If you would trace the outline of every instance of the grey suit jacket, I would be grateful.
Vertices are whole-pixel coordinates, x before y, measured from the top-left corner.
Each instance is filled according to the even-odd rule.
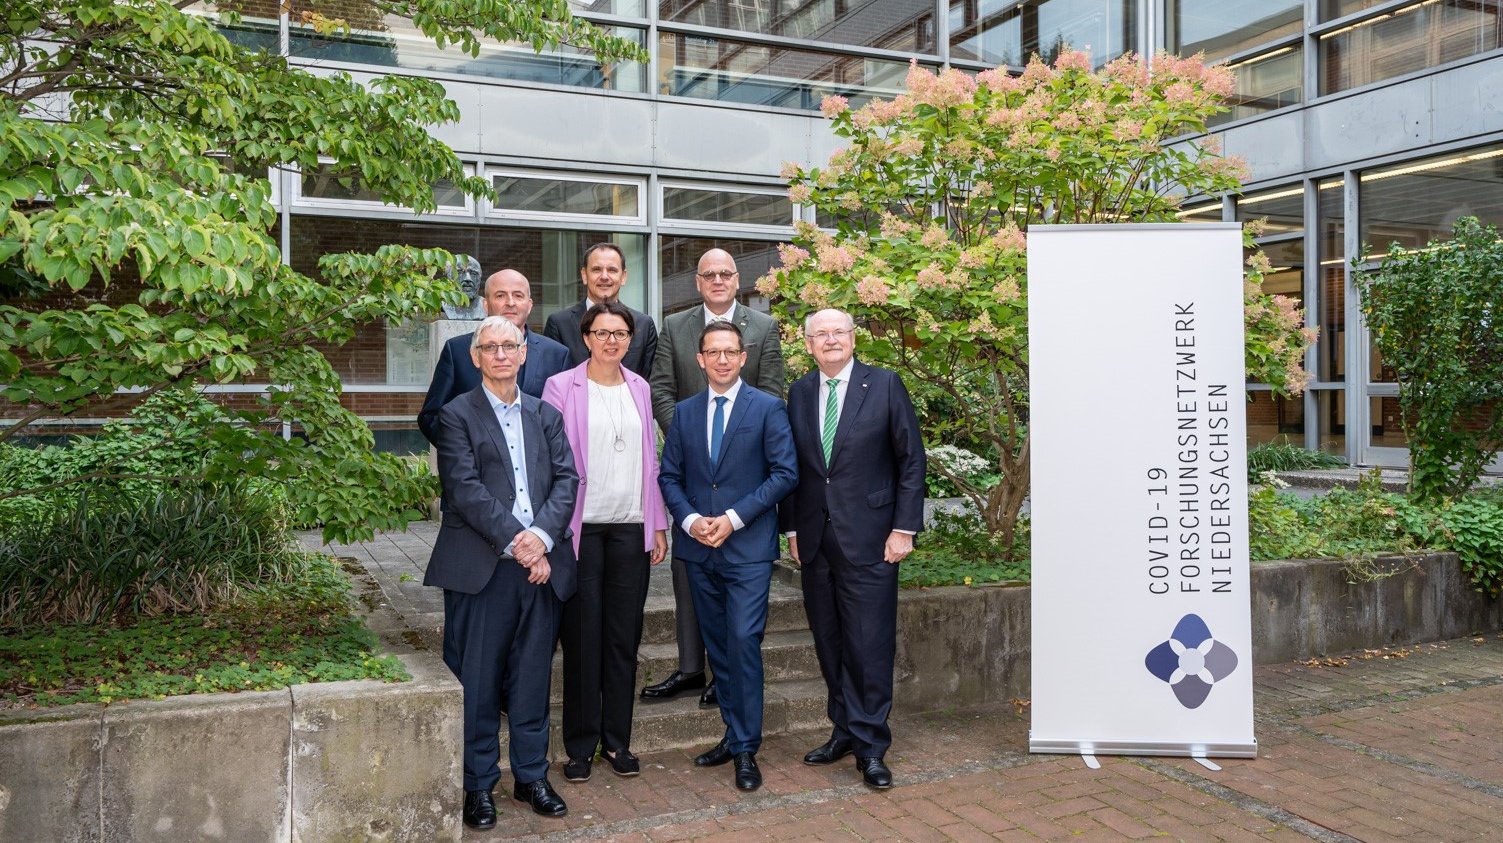
[[[672,420],[676,403],[708,389],[707,379],[696,359],[706,311],[702,304],[665,318],[650,379],[654,416],[662,430],[666,433]],[[748,358],[740,376],[747,384],[781,399],[786,393],[785,368],[777,323],[769,316],[738,303],[734,313],[734,321],[741,332]]]
[[[494,574],[498,564],[519,564],[502,553],[523,527],[511,513],[515,497],[512,466],[503,433],[481,385],[446,404],[439,413],[438,465],[443,491],[443,518],[423,583],[471,595],[481,591]],[[561,601],[575,593],[576,561],[569,527],[579,481],[559,410],[524,392],[521,396],[524,446],[528,487],[536,526],[554,541],[548,557],[552,571],[549,581]]]

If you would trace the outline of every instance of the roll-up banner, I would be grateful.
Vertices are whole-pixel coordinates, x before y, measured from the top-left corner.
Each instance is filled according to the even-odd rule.
[[[1028,231],[1032,558],[1032,690],[1030,752],[1255,757],[1248,549],[1242,237],[1238,224],[1040,225]]]

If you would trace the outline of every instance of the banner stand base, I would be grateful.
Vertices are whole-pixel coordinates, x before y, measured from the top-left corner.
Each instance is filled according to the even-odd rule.
[[[1192,759],[1210,771],[1221,771],[1222,767],[1209,759],[1202,755],[1191,755]]]
[[[1089,769],[1098,770],[1101,768],[1101,764],[1094,754],[1088,751],[1082,750],[1081,756],[1085,764]]]
[[[1210,743],[1111,741],[1059,739],[1047,739],[1030,736],[1028,752],[1043,754],[1072,754],[1084,757],[1102,755],[1161,756],[1190,757],[1204,765],[1213,757],[1242,758],[1257,758],[1256,738],[1246,742]]]

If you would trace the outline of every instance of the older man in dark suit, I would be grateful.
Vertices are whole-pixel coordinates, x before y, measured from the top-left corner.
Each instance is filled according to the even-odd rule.
[[[888,718],[892,704],[897,592],[897,564],[912,551],[914,534],[923,528],[925,457],[916,415],[906,388],[896,373],[868,366],[853,358],[854,324],[849,314],[836,310],[819,310],[805,324],[806,345],[818,367],[791,385],[788,407],[798,454],[800,482],[779,513],[793,557],[801,564],[805,604],[828,697],[826,711],[834,727],[829,741],[804,756],[806,764],[830,764],[853,752],[865,784],[877,789],[890,788],[893,780],[883,758],[892,741]]]
[[[703,327],[698,358],[707,375],[708,389],[678,404],[664,444],[659,484],[675,525],[674,555],[685,561],[708,653],[720,687],[718,703],[726,729],[721,742],[695,759],[696,766],[715,766],[735,761],[735,787],[750,792],[763,783],[755,757],[762,739],[764,673],[760,647],[766,626],[770,578],[777,553],[777,506],[796,483],[795,453],[786,410],[780,400],[747,386],[739,377],[747,354],[735,325],[719,321]]]
[[[568,308],[551,314],[546,321],[544,335],[567,347],[571,356],[570,366],[575,366],[587,359],[591,353],[584,343],[580,327],[583,316],[591,305],[617,300],[627,281],[624,252],[615,243],[603,242],[590,246],[583,255],[580,276],[586,290],[585,299]],[[635,329],[628,349],[622,361],[623,366],[645,379],[650,379],[658,341],[658,335],[653,320],[644,313],[631,308]]]
[[[771,317],[738,303],[739,273],[732,255],[717,248],[708,250],[697,262],[696,287],[704,303],[665,318],[650,379],[654,415],[660,428],[667,433],[677,403],[706,390],[707,377],[698,360],[700,336],[707,325],[716,321],[728,321],[739,329],[745,349],[745,365],[739,374],[745,383],[780,399],[786,390],[784,362],[778,326]],[[690,593],[687,570],[677,554],[672,561],[679,668],[662,681],[644,688],[640,697],[645,701],[666,700],[684,692],[703,688],[701,707],[713,707],[717,701],[714,683],[706,684],[704,646]]]
[[[517,389],[516,378],[528,354],[521,331],[504,316],[485,319],[472,337],[471,361],[481,374],[482,385],[443,406],[438,418],[438,463],[443,492],[443,519],[423,584],[444,588],[446,662],[464,687],[464,823],[482,829],[495,826],[496,812],[491,792],[500,777],[498,737],[502,699],[507,700],[510,766],[515,782],[513,796],[544,816],[563,816],[568,808],[546,780],[551,666],[563,603],[575,589],[575,560],[569,527],[579,480],[558,410]]]
[[[504,268],[488,277],[483,288],[483,305],[487,315],[505,317],[523,331],[527,348],[527,363],[523,365],[517,379],[521,392],[539,398],[548,378],[570,367],[568,350],[560,344],[528,329],[527,322],[533,307],[529,281],[521,272]],[[473,390],[481,381],[480,372],[471,361],[472,334],[451,338],[441,350],[418,421],[419,429],[430,443],[436,444],[439,410],[458,396]]]

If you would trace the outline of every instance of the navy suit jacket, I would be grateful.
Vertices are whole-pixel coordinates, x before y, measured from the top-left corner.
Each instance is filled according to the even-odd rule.
[[[777,505],[797,484],[796,456],[787,411],[782,401],[742,383],[723,431],[721,459],[711,468],[706,437],[710,402],[708,389],[678,404],[664,442],[659,482],[675,528],[674,556],[690,561],[705,561],[712,549],[689,536],[682,528],[682,521],[692,513],[714,518],[733,508],[745,526],[729,536],[720,549],[727,562],[768,562],[778,557]]]
[[[425,575],[424,584],[468,594],[478,594],[493,576],[498,564],[519,564],[502,552],[523,528],[512,513],[515,496],[512,467],[503,433],[481,385],[444,406],[439,414],[438,465],[443,491],[443,519]],[[548,556],[551,568],[550,583],[561,601],[569,599],[576,589],[576,559],[569,527],[579,481],[559,410],[525,393],[521,395],[523,433],[528,488],[536,525],[554,541]]]
[[[469,353],[473,333],[451,338],[442,349],[433,374],[428,392],[417,420],[420,431],[431,444],[437,445],[439,410],[455,398],[480,386],[481,377]],[[548,377],[570,368],[568,350],[553,340],[529,330],[526,334],[527,358],[518,377],[519,388],[523,393],[540,398]]]
[[[925,456],[916,414],[903,382],[895,373],[856,361],[839,418],[829,466],[824,459],[818,416],[821,397],[817,368],[796,381],[789,390],[788,408],[797,449],[800,483],[779,512],[782,530],[796,530],[801,559],[811,560],[819,550],[827,515],[842,554],[854,564],[882,563],[886,538],[894,528],[917,533],[923,529]]]
[[[579,327],[586,311],[585,301],[581,300],[573,306],[550,314],[545,323],[544,334],[567,348],[570,355],[569,368],[585,361],[590,356]],[[651,317],[633,308],[629,308],[634,317],[634,332],[629,346],[621,364],[646,380],[650,380],[658,343],[657,328]]]

